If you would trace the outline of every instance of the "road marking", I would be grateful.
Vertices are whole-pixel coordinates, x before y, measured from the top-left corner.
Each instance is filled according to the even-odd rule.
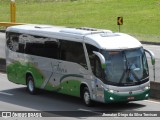
[[[119,118],[119,116],[117,116],[117,113],[114,114],[114,113],[104,113],[108,111],[100,111],[100,112],[92,111],[92,110],[87,110],[87,109],[78,109],[80,111],[90,112],[90,113],[93,113],[98,116],[97,117],[105,117],[105,116],[112,117],[112,118],[116,118],[116,119]],[[112,116],[112,114],[114,115]],[[111,115],[111,116],[110,116]]]
[[[160,100],[158,103],[158,101],[150,100],[144,100],[144,101],[152,103],[160,104]]]
[[[102,115],[102,113],[93,111],[92,110],[82,109],[81,108],[77,110],[81,111],[88,112],[100,115]]]
[[[11,96],[15,95],[10,93],[5,92],[0,92],[0,94]]]

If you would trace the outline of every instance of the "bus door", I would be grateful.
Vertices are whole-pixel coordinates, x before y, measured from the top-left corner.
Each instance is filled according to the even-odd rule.
[[[93,76],[91,84],[93,96],[93,99],[100,101],[102,101],[103,103],[104,99],[103,100],[104,92],[104,88],[102,87],[104,83],[103,82],[103,77],[104,73],[103,75],[104,72],[101,66],[101,61],[100,56],[102,56],[98,51],[100,50],[96,47],[92,45],[88,44],[86,44],[86,46],[87,50],[90,63],[90,66]],[[105,60],[103,57],[103,61],[105,64]]]
[[[104,74],[102,67],[101,68],[101,63],[98,56],[94,55],[92,59],[90,59],[90,60],[92,71],[94,75],[95,76],[93,81],[92,82],[92,89],[94,89],[93,96],[95,97],[92,99],[95,99],[99,101],[102,101],[103,103],[104,99],[104,92],[103,83],[104,85],[103,81],[104,77],[102,76],[104,75],[103,72]]]

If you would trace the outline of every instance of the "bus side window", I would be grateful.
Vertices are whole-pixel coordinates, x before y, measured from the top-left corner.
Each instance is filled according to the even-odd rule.
[[[104,77],[104,72],[101,66],[101,65],[99,58],[92,52],[95,51],[99,52],[99,49],[94,46],[90,45],[91,44],[86,44],[86,46],[89,58],[92,71],[95,76],[99,78],[103,81]]]
[[[104,79],[103,78],[103,69],[102,69],[100,61],[98,57],[96,55],[95,57],[95,61],[94,65],[95,63],[95,68],[94,72],[96,77]]]
[[[46,57],[56,59],[60,58],[59,57],[59,47],[58,42],[52,41],[46,41],[44,46],[45,56]]]
[[[44,44],[40,43],[34,43],[28,42],[30,43],[26,43],[26,49],[25,50],[26,54],[35,55],[40,56],[44,56],[44,51],[43,47],[44,49]]]
[[[26,43],[26,47],[25,50],[26,54],[34,55],[44,57],[55,59],[58,59],[59,57],[59,48],[58,41],[47,41],[43,42],[43,40],[50,39],[48,38],[37,36],[32,36],[32,39],[34,40],[29,40],[31,41]]]
[[[93,73],[95,74],[95,53],[94,55],[93,51],[99,51],[99,49],[94,46],[90,45],[91,44],[86,44],[86,48],[87,48],[88,55],[90,62],[91,68]]]
[[[76,63],[80,64],[82,66],[87,69],[87,65],[84,52],[83,45],[82,43],[78,42],[69,41],[65,40],[60,40],[60,52],[61,50],[60,55],[62,60]]]
[[[19,38],[20,34],[19,33],[15,33],[7,32],[6,35],[7,40],[6,43],[8,48],[13,51],[16,52],[24,53],[24,44],[20,43],[19,42]]]

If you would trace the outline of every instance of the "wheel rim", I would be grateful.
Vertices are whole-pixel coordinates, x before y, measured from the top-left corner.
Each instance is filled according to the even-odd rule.
[[[32,80],[29,80],[28,85],[29,91],[32,92],[33,92],[34,88],[34,85]]]
[[[89,104],[90,100],[90,96],[88,92],[86,91],[84,94],[84,100],[86,104]]]

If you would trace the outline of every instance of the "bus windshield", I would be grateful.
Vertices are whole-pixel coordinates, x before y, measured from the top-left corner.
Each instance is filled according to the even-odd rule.
[[[127,86],[132,85],[141,84],[144,82],[148,81],[149,79],[148,80],[149,73],[147,61],[143,48],[138,48],[134,49],[119,51],[112,51],[102,50],[102,52],[101,52],[104,56],[106,61],[105,78],[107,84],[123,86]]]

